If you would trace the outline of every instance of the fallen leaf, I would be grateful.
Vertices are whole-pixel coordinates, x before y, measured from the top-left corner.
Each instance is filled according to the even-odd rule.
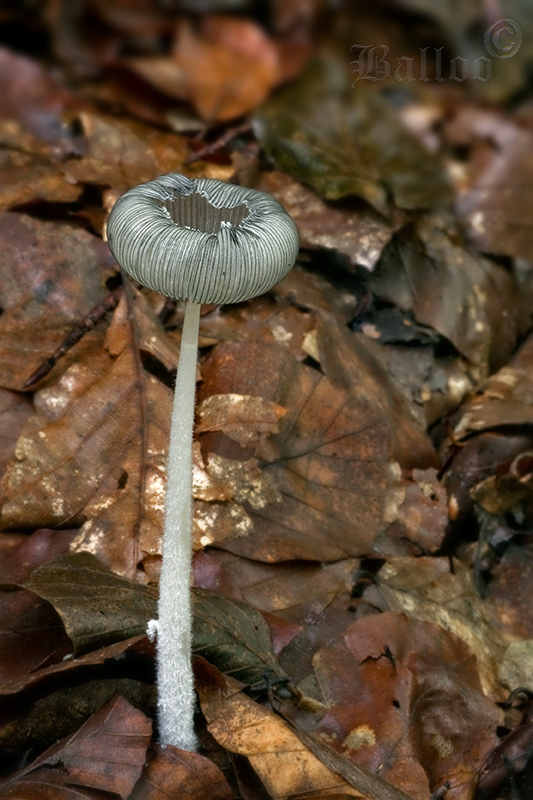
[[[15,695],[31,687],[47,682],[55,677],[71,671],[75,674],[79,669],[82,675],[86,675],[85,671],[87,667],[104,665],[106,662],[110,663],[141,644],[148,645],[148,639],[144,633],[136,636],[99,649],[78,657],[67,658],[57,663],[42,667],[20,677],[15,678],[0,686],[0,695]],[[68,643],[68,656],[73,648],[71,642],[65,638]],[[63,625],[61,625],[62,634],[66,637]],[[54,619],[58,619],[58,615],[54,614]]]
[[[40,751],[56,743],[58,739],[71,735],[94,713],[107,701],[118,693],[149,716],[154,716],[156,704],[156,686],[127,678],[103,678],[51,691],[35,701],[27,713],[19,713],[14,721],[0,728],[0,746],[9,747],[12,751],[21,750],[27,752],[28,748],[39,748]]]
[[[207,665],[201,669],[201,680],[196,679],[201,707],[208,724],[208,730],[222,746],[234,753],[246,756],[271,797],[280,800],[294,798],[299,800],[321,791],[327,794],[341,794],[349,796],[366,797],[350,786],[341,778],[322,764],[299,740],[297,736],[280,717],[255,703],[249,698],[240,693],[238,686],[231,679],[219,677],[217,686],[205,679],[213,669]]]
[[[349,264],[353,267],[361,265],[372,271],[378,261],[385,246],[404,220],[400,213],[394,224],[369,207],[346,201],[342,203],[326,203],[317,194],[278,171],[261,173],[260,179],[253,188],[272,194],[289,212],[297,226],[302,247],[311,249],[320,248],[331,250],[346,256]]]
[[[391,109],[378,93],[361,90],[355,92],[346,79],[343,66],[332,59],[321,58],[311,62],[299,79],[265,103],[255,115],[254,130],[261,144],[280,169],[301,183],[308,185],[325,200],[336,200],[351,195],[362,198],[386,217],[391,211],[389,191],[399,209],[423,209],[449,203],[450,192],[442,169],[438,162],[400,122]]]
[[[11,778],[0,791],[0,796],[11,797],[44,796],[38,794],[40,784],[53,783],[58,764],[62,766],[64,772],[60,774],[59,786],[65,786],[65,792],[58,791],[58,797],[68,797],[68,785],[73,784],[78,786],[117,794],[124,800],[129,797],[137,780],[141,775],[152,730],[151,722],[125,699],[119,696],[107,702],[73,735],[60,740],[28,766]]]
[[[198,175],[222,179],[229,178],[231,170],[222,166],[200,170],[197,164],[187,168],[184,163],[190,153],[186,138],[174,133],[160,131],[141,122],[116,118],[87,112],[80,112],[79,122],[83,131],[85,151],[82,155],[62,162],[61,167],[66,177],[70,181],[108,186],[121,193],[140,183],[152,180],[167,172],[179,172],[194,177]]]
[[[510,543],[506,549],[500,561],[491,571],[491,576],[484,599],[493,626],[505,636],[513,635],[525,639],[533,639],[533,617],[531,612],[530,589],[533,572],[533,546],[529,544],[517,546]]]
[[[458,199],[458,211],[468,226],[470,237],[483,252],[520,258],[529,258],[532,242],[529,221],[533,208],[533,159],[532,155],[533,135],[531,131],[520,127],[500,114],[470,115],[473,135],[482,145],[486,145],[487,139],[493,140],[491,150],[482,168],[477,171],[472,182]],[[471,157],[475,164],[475,151]]]
[[[318,357],[324,372],[333,383],[343,388],[350,397],[365,400],[368,405],[380,414],[388,428],[394,458],[405,468],[434,467],[438,462],[435,450],[423,426],[417,418],[406,396],[401,389],[388,375],[378,347],[362,334],[352,332],[329,312],[319,312],[317,316],[316,344]]]
[[[446,490],[438,480],[436,469],[422,470],[416,469],[406,476],[402,486],[404,497],[397,513],[397,519],[381,534],[377,537],[373,550],[374,555],[390,558],[399,555],[427,555],[436,553],[442,547],[448,523],[448,498]]]
[[[5,492],[1,523],[4,528],[53,527],[66,524],[83,526],[72,548],[91,551],[119,573],[131,577],[136,574],[144,556],[159,554],[163,519],[166,461],[172,399],[171,391],[142,367],[139,348],[168,361],[175,352],[165,338],[164,332],[147,313],[142,296],[131,293],[114,311],[119,321],[109,329],[105,342],[107,349],[98,344],[92,348],[90,356],[66,370],[58,382],[39,392],[36,397],[37,413],[28,423],[18,442],[16,460],[12,462],[4,479]],[[126,306],[132,312],[125,329],[123,324]]]
[[[15,150],[2,150],[0,154],[0,209],[7,209],[39,201],[44,201],[54,203],[74,203],[80,196],[83,189],[82,185],[67,181],[59,168],[42,156],[25,153]]]
[[[196,427],[196,434],[208,431],[222,431],[230,438],[234,439],[244,448],[258,444],[264,436],[279,432],[279,420],[286,414],[286,409],[264,398],[232,393],[232,394],[211,395],[203,401],[197,410],[199,421]]]
[[[41,529],[30,535],[23,536],[0,560],[0,584],[12,583],[20,584],[29,579],[33,570],[51,559],[68,551],[71,542],[76,535],[77,530],[54,531],[46,529]]]
[[[145,586],[130,582],[110,572],[90,553],[73,553],[55,558],[34,570],[29,580],[24,583],[23,587],[51,603],[60,616],[77,655],[144,633],[148,621],[156,616],[156,597],[154,591]]]
[[[186,20],[180,24],[172,58],[183,77],[186,89],[186,94],[202,117],[210,122],[228,120],[253,110],[266,98],[279,79],[279,65],[276,47],[263,30],[251,20],[219,15],[207,15],[202,21],[198,32]]]
[[[491,624],[488,610],[476,591],[471,571],[459,561],[454,560],[454,573],[450,571],[448,558],[410,557],[399,557],[391,560],[380,570],[377,588],[371,587],[364,593],[371,603],[373,598],[381,608],[406,613],[411,619],[437,624],[467,645],[471,654],[476,657],[481,684],[485,693],[497,701],[504,699],[504,691],[497,678],[496,666],[500,662],[507,642]]]
[[[179,797],[185,800],[204,800],[207,796],[211,800],[233,800],[234,796],[221,771],[213,762],[198,753],[180,750],[170,745],[153,745],[148,752],[148,759],[142,774],[130,796],[130,800],[166,800],[170,797]]]
[[[215,476],[221,483],[224,471],[228,477],[237,469],[238,491],[233,491],[239,507],[213,503],[197,505],[206,543],[217,543],[235,553],[260,560],[275,561],[299,558],[328,561],[367,552],[382,524],[390,478],[387,456],[387,440],[382,419],[365,405],[336,387],[312,368],[298,364],[285,350],[257,343],[224,345],[219,347],[203,366],[204,381],[199,396],[200,403],[210,396],[229,392],[260,397],[287,408],[287,413],[280,421],[280,432],[261,442],[254,454],[261,464],[260,474],[249,453],[235,452],[228,438],[218,433],[203,434],[205,442],[218,442],[209,447],[211,457],[223,467]]]
[[[3,312],[0,318],[0,334],[3,343],[0,361],[0,383],[4,388],[18,389],[35,369],[53,352],[74,324],[102,299],[105,293],[104,282],[111,273],[114,262],[106,245],[93,235],[64,223],[45,222],[12,212],[0,212],[0,272],[2,279],[0,302]]]
[[[477,772],[496,743],[496,728],[501,719],[501,710],[483,695],[474,657],[464,643],[436,624],[411,620],[401,614],[388,612],[364,617],[353,622],[338,639],[333,640],[314,656],[313,665],[320,691],[320,700],[328,706],[315,727],[315,735],[356,764],[376,772],[420,800],[448,780],[450,798],[470,798]]]
[[[33,412],[33,407],[30,401],[25,395],[0,388],[0,479],[2,476],[6,465],[13,455],[15,450],[16,442],[23,427]]]
[[[285,672],[281,669],[272,652],[272,643],[269,628],[260,613],[249,604],[220,596],[208,591],[196,588],[193,592],[193,652],[207,659],[222,671],[236,677],[239,681],[251,684],[262,681],[266,672],[273,679],[286,678]]]
[[[0,684],[6,684],[11,682],[24,681],[27,675],[50,661],[58,661],[71,651],[71,646],[57,613],[50,605],[26,591],[14,591],[0,595],[0,637],[2,656],[0,664]]]
[[[528,323],[528,311],[522,299],[514,276],[498,264],[464,249],[452,221],[443,216],[434,215],[421,218],[414,232],[399,234],[385,251],[377,269],[368,279],[369,289],[383,301],[390,302],[405,311],[411,311],[418,322],[432,327],[448,340],[470,361],[478,367],[480,377],[485,378],[488,369],[499,368],[508,358]]]

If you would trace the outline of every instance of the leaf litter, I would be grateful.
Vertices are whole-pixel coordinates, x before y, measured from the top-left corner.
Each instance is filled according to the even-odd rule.
[[[396,80],[356,81],[342,44],[352,34],[388,43],[391,55],[442,41],[475,53],[483,35],[475,2],[458,18],[448,8],[408,2],[366,11],[364,24],[353,9],[331,9],[319,1],[272,6],[268,23],[245,3],[234,13],[214,1],[191,17],[158,4],[81,2],[70,15],[63,4],[36,10],[24,54],[10,38],[15,25],[30,26],[10,4],[0,23],[0,96],[0,433],[1,441],[0,556],[2,797],[78,799],[104,796],[152,800],[174,795],[199,799],[368,797],[372,800],[488,800],[528,798],[531,792],[530,702],[533,629],[530,609],[532,501],[531,338],[530,107],[512,92],[525,85],[530,47],[495,65],[494,80],[471,88],[432,81],[401,86]],[[184,313],[152,292],[140,291],[121,277],[105,242],[105,216],[123,190],[173,169],[189,175],[221,178],[269,192],[285,206],[298,224],[302,248],[298,265],[267,297],[202,312],[194,461],[195,545],[193,598],[199,754],[154,744],[154,647],[144,632],[156,612],[170,407]],[[508,12],[529,30],[517,3]]]

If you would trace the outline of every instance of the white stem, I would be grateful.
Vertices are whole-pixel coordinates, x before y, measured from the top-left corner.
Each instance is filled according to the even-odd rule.
[[[157,677],[160,741],[187,750],[195,750],[197,745],[193,724],[195,698],[191,661],[192,622],[190,596],[192,506],[192,437],[194,413],[200,304],[187,302],[176,382],[171,428],[167,475],[163,553],[158,612],[157,661]]]

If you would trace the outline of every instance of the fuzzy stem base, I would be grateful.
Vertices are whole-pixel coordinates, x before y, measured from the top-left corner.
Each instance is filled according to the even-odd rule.
[[[197,744],[193,724],[195,698],[191,661],[192,623],[190,589],[192,509],[192,444],[200,304],[187,303],[176,382],[171,428],[167,475],[163,553],[158,611],[157,658],[157,680],[160,742],[188,750],[196,750]]]

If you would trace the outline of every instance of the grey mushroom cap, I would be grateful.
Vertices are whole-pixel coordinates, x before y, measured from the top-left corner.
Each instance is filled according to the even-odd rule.
[[[271,195],[212,179],[190,179],[178,173],[169,173],[133,188],[119,198],[112,210],[107,225],[108,242],[113,254],[125,272],[143,285],[169,297],[197,303],[233,303],[243,301],[267,292],[290,271],[298,255],[299,241],[296,226],[284,208]]]

